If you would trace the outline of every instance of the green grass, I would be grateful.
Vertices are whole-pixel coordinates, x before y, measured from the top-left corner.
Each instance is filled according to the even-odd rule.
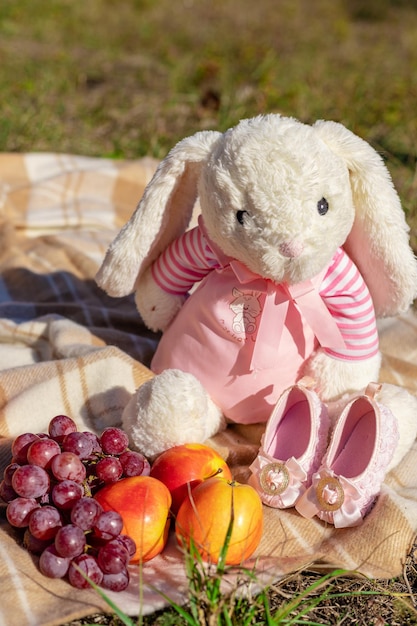
[[[55,151],[124,158],[151,155],[160,158],[181,138],[204,128],[226,129],[242,118],[270,111],[294,116],[308,123],[320,118],[338,120],[374,145],[385,156],[404,205],[416,243],[417,181],[415,165],[417,145],[417,10],[415,0],[211,0],[119,0],[117,4],[109,0],[2,0],[0,7],[0,151]]]
[[[97,624],[109,626],[286,626],[298,624],[313,626],[331,626],[335,625],[356,626],[405,626],[417,623],[417,611],[410,599],[410,594],[404,586],[398,587],[396,581],[382,584],[367,579],[359,574],[340,569],[327,572],[305,570],[295,573],[254,595],[250,593],[251,584],[256,583],[256,573],[241,567],[235,587],[229,595],[221,591],[221,582],[231,568],[203,563],[196,550],[192,548],[184,553],[189,588],[189,593],[183,605],[178,605],[166,595],[167,608],[150,616],[130,617],[98,587],[91,583],[96,590],[107,602],[112,613],[90,616],[65,626],[93,626]]]

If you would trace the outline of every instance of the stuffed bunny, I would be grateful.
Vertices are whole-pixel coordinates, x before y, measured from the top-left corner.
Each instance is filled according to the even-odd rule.
[[[401,205],[383,161],[371,146],[340,124],[321,120],[310,126],[276,113],[247,119],[225,132],[203,131],[180,141],[160,164],[133,215],[110,246],[96,282],[112,296],[123,296],[135,291],[138,310],[148,328],[164,331],[150,368],[158,375],[141,387],[125,409],[122,423],[136,446],[151,457],[181,442],[203,441],[223,428],[227,420],[242,423],[265,422],[282,391],[305,375],[313,378],[322,401],[331,402],[364,389],[369,382],[378,380],[380,364],[376,317],[395,315],[408,309],[417,293],[417,264],[409,244],[408,231]],[[411,445],[417,430],[414,398],[405,398],[404,445]],[[201,212],[193,228],[189,228],[198,198]]]

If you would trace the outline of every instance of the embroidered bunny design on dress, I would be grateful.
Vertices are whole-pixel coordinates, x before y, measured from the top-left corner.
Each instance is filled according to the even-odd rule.
[[[235,299],[230,304],[230,308],[235,315],[233,319],[233,331],[236,333],[243,333],[252,334],[257,330],[256,318],[261,314],[261,307],[258,296],[253,292],[249,293],[245,293],[234,287],[232,293]]]

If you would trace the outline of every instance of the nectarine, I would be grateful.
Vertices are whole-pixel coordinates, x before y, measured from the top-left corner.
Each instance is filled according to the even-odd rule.
[[[168,488],[172,497],[171,511],[176,514],[182,502],[190,490],[202,481],[215,475],[220,475],[226,479],[231,480],[232,474],[225,460],[212,448],[204,444],[188,443],[189,444],[178,445],[168,449],[159,455],[152,465],[150,475],[162,481]]]
[[[228,564],[238,565],[253,554],[261,539],[263,527],[263,517],[262,504],[259,496],[255,489],[249,485],[227,480],[220,477],[214,477],[204,481],[194,488],[181,505],[177,515],[175,529],[176,536],[179,543],[189,548],[192,542],[204,560],[217,563],[224,545],[231,518],[233,523],[230,541],[225,561]]]
[[[160,481],[149,476],[136,476],[123,479],[115,483],[109,484],[97,492],[94,497],[101,505],[105,511],[110,510],[116,511],[122,516],[124,524],[122,533],[128,535],[135,541],[137,550],[131,562],[143,561],[149,561],[163,550],[167,540],[170,523],[169,513],[171,502],[171,496],[167,487]]]

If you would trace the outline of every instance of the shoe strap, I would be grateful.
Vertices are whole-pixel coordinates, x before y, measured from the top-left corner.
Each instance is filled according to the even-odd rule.
[[[381,390],[382,386],[382,384],[373,382],[370,382],[367,386],[365,390],[365,395],[371,399],[374,399],[377,393]]]

